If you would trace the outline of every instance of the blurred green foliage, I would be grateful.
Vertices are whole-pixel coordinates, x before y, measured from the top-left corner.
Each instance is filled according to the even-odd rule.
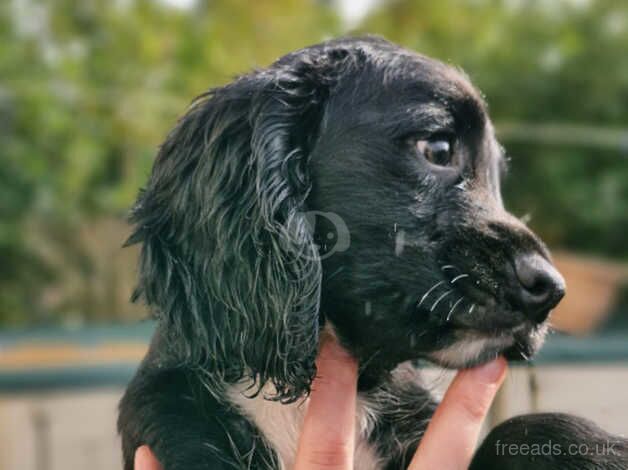
[[[147,176],[158,144],[194,96],[251,68],[265,65],[288,51],[347,32],[331,2],[308,0],[251,1],[206,0],[189,9],[177,9],[156,0],[11,0],[0,3],[0,325],[75,318],[123,318],[129,311],[125,289],[113,294],[114,286],[131,284],[133,256],[117,254],[126,232],[121,220]],[[486,94],[497,127],[502,123],[582,123],[595,126],[628,127],[628,3],[620,1],[406,0],[382,3],[355,30],[382,35],[411,48],[463,67]],[[506,197],[516,214],[532,213],[532,225],[554,245],[628,260],[628,141],[624,148],[602,150],[593,145],[564,146],[514,142],[503,141],[513,158],[511,176],[506,182]],[[98,285],[108,287],[97,295]],[[120,263],[109,260],[122,255]]]

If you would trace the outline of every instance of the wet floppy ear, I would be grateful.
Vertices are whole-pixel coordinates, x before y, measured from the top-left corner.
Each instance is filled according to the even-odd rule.
[[[136,228],[129,242],[142,242],[138,286],[135,297],[142,297],[154,310],[170,340],[170,345],[181,362],[192,366],[216,384],[248,377],[254,379],[259,387],[272,380],[278,399],[293,400],[307,392],[314,375],[318,341],[321,264],[306,218],[305,200],[309,190],[308,147],[313,140],[330,84],[328,74],[321,78],[320,67],[326,61],[321,57],[317,61],[279,66],[275,73],[264,71],[243,77],[228,86],[211,91],[198,100],[170,134],[159,152],[148,184],[139,197],[132,215]]]

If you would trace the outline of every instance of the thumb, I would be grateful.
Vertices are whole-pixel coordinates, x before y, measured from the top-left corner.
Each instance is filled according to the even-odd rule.
[[[468,468],[474,452],[483,421],[496,394],[504,379],[507,366],[505,359],[500,357],[491,362],[475,368],[460,371],[451,384],[432,418],[408,470],[421,470],[437,468],[445,470],[460,470]]]

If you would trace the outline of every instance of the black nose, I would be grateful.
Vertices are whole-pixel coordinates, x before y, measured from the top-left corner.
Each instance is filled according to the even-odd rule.
[[[515,260],[515,271],[519,284],[516,295],[523,311],[531,321],[540,323],[546,319],[551,309],[556,306],[565,294],[565,280],[549,261],[537,254],[520,255]]]

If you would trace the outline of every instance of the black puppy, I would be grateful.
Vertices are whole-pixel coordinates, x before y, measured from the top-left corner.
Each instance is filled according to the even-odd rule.
[[[334,40],[289,54],[266,69],[255,71],[198,98],[161,147],[150,179],[132,212],[136,229],[129,243],[143,242],[137,296],[149,304],[160,321],[151,348],[121,402],[119,423],[126,469],[132,469],[134,450],[148,443],[166,470],[223,469],[289,469],[292,465],[304,400],[316,372],[314,363],[322,329],[332,331],[361,364],[356,469],[402,469],[410,459],[436,404],[404,362],[423,357],[445,367],[462,368],[487,361],[502,353],[511,358],[527,358],[539,348],[545,332],[544,319],[564,294],[564,284],[541,241],[503,208],[498,187],[503,158],[481,96],[459,71],[376,38]],[[571,425],[582,439],[598,431],[566,417],[553,439],[569,442]],[[571,456],[535,458],[534,468],[570,468]],[[482,448],[475,465],[500,467],[504,457],[491,448]],[[526,432],[507,426],[501,432],[509,442],[522,438]],[[596,455],[578,460],[578,468],[598,468]],[[619,468],[628,467],[624,456],[609,459]]]

